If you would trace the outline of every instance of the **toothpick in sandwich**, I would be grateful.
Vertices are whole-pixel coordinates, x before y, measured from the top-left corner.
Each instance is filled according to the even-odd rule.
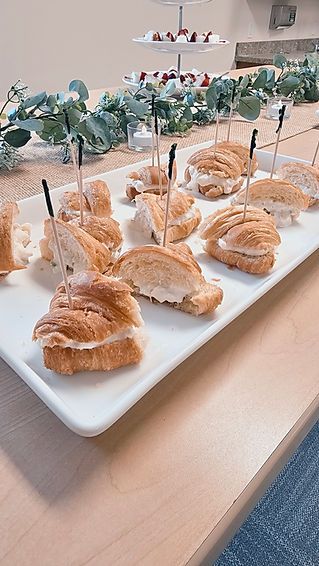
[[[158,116],[156,110],[155,111],[154,117],[155,127],[156,140],[157,156],[157,164],[158,172],[159,186],[160,198],[162,199],[163,195],[162,180],[161,161],[160,156],[160,131],[158,123]]]
[[[52,203],[48,186],[47,181],[43,178],[42,182],[47,208],[51,223],[57,249],[60,267],[62,274],[69,307],[72,311],[73,307],[73,304],[69,286],[67,273],[65,265],[59,237],[58,232],[56,225]]]
[[[170,195],[173,173],[173,169],[174,163],[176,156],[176,149],[177,145],[175,142],[171,147],[169,154],[168,175],[168,182],[166,198],[165,224],[164,227],[163,241],[162,245],[165,247],[167,243],[168,216],[169,216]]]
[[[318,141],[314,155],[311,165],[314,166],[316,162],[317,157],[319,150],[319,141]]]
[[[152,94],[151,109],[151,120],[152,140],[152,166],[156,165],[155,164],[155,94]]]
[[[63,109],[63,111],[65,119],[65,123],[67,130],[67,139],[69,147],[72,162],[75,175],[77,181],[78,183],[78,176],[76,160],[76,156],[74,144],[73,139],[71,133],[71,128],[68,113],[66,109]]]
[[[276,144],[273,159],[270,177],[270,179],[272,179],[274,175],[277,156],[281,132],[282,130],[284,117],[286,109],[286,105],[282,105],[282,107],[279,111],[279,124],[277,130],[276,129],[277,137]]]
[[[84,220],[84,214],[83,193],[83,173],[82,169],[83,155],[83,138],[80,136],[78,136],[78,143],[79,141],[78,150],[78,188],[79,192],[80,210],[80,224],[82,227]]]
[[[226,137],[227,143],[230,139],[230,138],[232,122],[234,107],[234,103],[236,92],[235,82],[233,80],[233,86],[231,99],[230,108],[229,119],[228,123],[227,138]]]
[[[218,142],[219,124],[219,118],[222,104],[222,99],[223,99],[222,95],[220,95],[216,106],[216,128],[215,132],[214,151],[214,158],[216,155],[216,147]]]
[[[258,129],[254,129],[252,135],[250,147],[250,151],[248,165],[247,181],[245,198],[243,216],[243,222],[245,222],[246,217],[248,200],[249,196],[250,181],[251,181],[252,166],[254,151],[256,147],[256,138],[258,133]]]

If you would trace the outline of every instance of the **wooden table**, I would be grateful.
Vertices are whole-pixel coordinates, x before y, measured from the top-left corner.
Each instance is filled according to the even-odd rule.
[[[317,418],[319,411],[318,349],[319,333],[319,252],[317,252],[238,319],[173,372],[107,432],[97,438],[87,439],[76,436],[63,425],[4,363],[0,360],[0,466],[1,566],[113,566],[117,565],[176,566],[210,563],[219,553]],[[309,132],[282,143],[280,151],[305,158],[313,149],[318,133]]]

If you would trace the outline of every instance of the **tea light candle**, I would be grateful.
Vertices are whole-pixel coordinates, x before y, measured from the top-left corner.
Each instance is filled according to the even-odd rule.
[[[266,118],[274,120],[279,120],[279,114],[283,105],[286,105],[285,120],[290,118],[293,104],[293,100],[285,97],[274,97],[268,99],[267,103]]]
[[[152,132],[147,130],[146,126],[143,125],[141,129],[142,130],[136,131],[133,135],[133,139],[135,144],[140,147],[151,147],[152,145]]]

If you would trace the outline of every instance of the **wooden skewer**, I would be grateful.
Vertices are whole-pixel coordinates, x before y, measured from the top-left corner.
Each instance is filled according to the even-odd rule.
[[[74,172],[77,182],[78,182],[78,173],[76,160],[76,156],[75,149],[72,136],[71,134],[71,130],[69,118],[68,113],[66,109],[63,110],[64,113],[66,127],[67,129],[67,137],[70,153],[73,166]]]
[[[169,215],[170,198],[173,172],[173,168],[176,155],[176,149],[177,145],[175,142],[171,147],[169,154],[168,175],[168,181],[166,197],[166,202],[165,219],[164,228],[163,241],[162,243],[163,247],[166,247],[167,243],[168,219]]]
[[[53,232],[57,249],[60,267],[62,274],[69,306],[72,311],[73,308],[73,303],[70,291],[67,273],[64,261],[61,245],[59,237],[53,209],[52,203],[48,186],[46,179],[42,179],[42,184],[44,192],[47,208],[50,219]]]
[[[214,149],[214,159],[216,155],[216,146],[218,142],[219,123],[219,112],[217,109],[216,114],[216,128],[215,132]]]
[[[234,109],[234,102],[236,91],[235,85],[233,82],[233,87],[231,100],[229,117],[227,133],[227,143],[230,139],[230,137],[231,131],[232,121]]]
[[[243,215],[243,222],[245,222],[246,218],[247,208],[249,197],[249,193],[251,177],[252,167],[252,163],[253,159],[254,151],[256,147],[256,138],[258,133],[258,129],[254,129],[252,135],[250,147],[250,151],[248,164],[247,181],[245,197]]]
[[[156,143],[157,153],[157,163],[158,173],[159,183],[160,199],[164,198],[163,197],[162,176],[161,166],[160,151],[160,130],[158,124],[158,118],[156,110],[155,112],[154,118],[155,124]]]
[[[80,208],[80,224],[82,227],[84,220],[84,216],[83,195],[83,173],[82,169],[83,153],[83,138],[80,136],[78,136],[79,145],[78,148],[78,188],[79,192]]]
[[[152,95],[151,116],[151,121],[152,139],[152,166],[156,165],[155,164],[155,94]]]
[[[316,147],[315,153],[312,161],[312,166],[314,166],[316,162],[317,157],[319,150],[319,140],[318,143]]]
[[[222,106],[222,102],[224,97],[221,95],[220,94],[216,107],[216,129],[215,133],[214,152],[214,159],[216,155],[216,146],[218,142],[218,137],[220,121],[219,122],[220,117],[220,113]]]
[[[273,159],[271,171],[270,175],[270,179],[273,179],[274,174],[275,170],[277,155],[281,132],[282,130],[284,117],[286,109],[286,105],[283,105],[279,112],[279,124],[277,130],[276,129],[277,137],[276,144]]]

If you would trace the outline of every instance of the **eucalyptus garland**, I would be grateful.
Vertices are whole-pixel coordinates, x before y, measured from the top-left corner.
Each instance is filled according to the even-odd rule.
[[[73,80],[69,85],[67,93],[48,94],[44,91],[31,96],[27,87],[19,81],[9,89],[6,100],[0,111],[0,169],[11,169],[21,161],[19,149],[28,143],[33,132],[48,144],[61,144],[63,149],[63,161],[69,161],[65,110],[69,118],[72,138],[77,141],[79,134],[84,141],[85,150],[92,153],[103,154],[126,140],[128,123],[135,121],[150,122],[152,94],[156,94],[155,105],[164,135],[185,136],[191,129],[193,124],[202,125],[210,124],[215,120],[217,109],[223,115],[228,115],[231,107],[245,119],[252,121],[257,119],[263,105],[269,96],[278,95],[292,98],[297,102],[317,102],[319,98],[319,54],[308,54],[304,61],[290,61],[280,54],[274,57],[274,65],[282,70],[277,78],[274,69],[262,68],[256,73],[248,74],[236,80],[221,76],[213,79],[205,94],[199,93],[193,88],[184,88],[178,91],[174,80],[170,80],[161,90],[155,88],[150,84],[141,84],[137,91],[120,89],[115,95],[106,92],[101,95],[98,105],[92,110],[87,107],[89,93],[85,84],[80,80]]]

